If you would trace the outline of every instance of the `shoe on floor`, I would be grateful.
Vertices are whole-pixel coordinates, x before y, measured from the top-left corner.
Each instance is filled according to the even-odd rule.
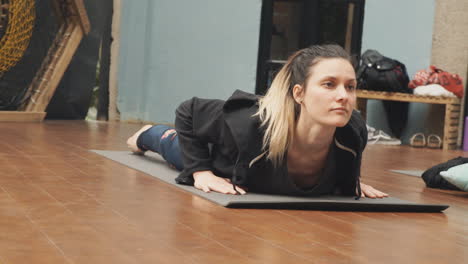
[[[401,145],[401,140],[400,140],[396,138],[392,137],[381,130],[377,130],[373,127],[367,126],[368,134],[368,144],[372,144],[393,145]]]

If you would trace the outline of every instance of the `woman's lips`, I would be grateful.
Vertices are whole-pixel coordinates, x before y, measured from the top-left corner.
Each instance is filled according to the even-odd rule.
[[[332,111],[342,112],[346,112],[347,114],[348,110],[344,107],[340,107],[336,108],[333,108]]]

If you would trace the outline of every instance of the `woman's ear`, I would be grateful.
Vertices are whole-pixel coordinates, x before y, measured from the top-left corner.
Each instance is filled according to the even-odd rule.
[[[302,86],[298,84],[294,85],[294,86],[292,91],[294,99],[297,102],[295,103],[301,104],[303,100],[304,96],[304,90]]]

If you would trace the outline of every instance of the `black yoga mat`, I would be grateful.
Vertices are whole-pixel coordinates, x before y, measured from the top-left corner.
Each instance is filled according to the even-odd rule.
[[[143,156],[133,154],[127,151],[119,151],[91,150],[93,152],[137,170],[141,171],[159,179],[167,183],[223,206],[231,208],[284,209],[298,209],[321,210],[346,211],[387,211],[410,212],[439,212],[448,208],[448,205],[414,203],[391,197],[380,199],[363,198],[356,200],[352,197],[331,196],[311,197],[298,197],[249,193],[242,195],[227,195],[213,192],[207,193],[201,191],[191,186],[176,184],[174,180],[179,172],[169,167],[161,157],[157,154],[148,152]]]

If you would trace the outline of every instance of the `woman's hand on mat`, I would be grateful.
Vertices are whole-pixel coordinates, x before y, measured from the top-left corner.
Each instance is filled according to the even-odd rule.
[[[361,197],[376,198],[381,198],[388,197],[388,194],[380,191],[376,189],[369,185],[362,183],[360,183],[361,191]]]
[[[199,171],[192,174],[195,182],[194,185],[196,188],[205,192],[209,192],[213,191],[225,194],[238,194],[234,189],[230,179],[224,178],[219,177],[215,175],[210,171]],[[236,188],[240,194],[245,194],[246,192],[244,188],[236,186]]]

